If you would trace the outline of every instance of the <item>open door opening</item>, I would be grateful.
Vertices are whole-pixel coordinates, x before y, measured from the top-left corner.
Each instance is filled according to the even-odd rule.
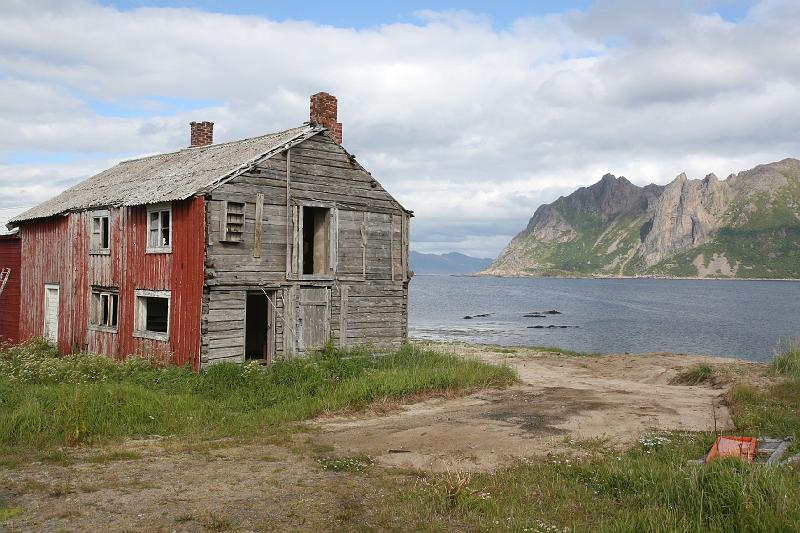
[[[307,275],[328,275],[330,271],[330,228],[331,208],[303,206],[301,213],[302,217],[303,236],[302,245],[302,274]]]
[[[266,364],[270,363],[274,354],[274,309],[270,301],[275,302],[275,291],[267,291],[266,295],[262,292],[248,293],[246,304],[245,358],[247,360],[257,360]]]

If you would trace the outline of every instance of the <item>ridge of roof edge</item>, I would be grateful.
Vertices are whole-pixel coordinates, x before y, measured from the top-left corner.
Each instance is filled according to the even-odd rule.
[[[310,129],[315,128],[307,122],[299,126],[283,130],[245,138],[201,146],[190,146],[173,151],[150,154],[123,160],[118,162],[117,165],[141,160],[159,156],[171,155],[194,150],[203,150],[212,147],[219,147],[263,138],[273,136],[284,134],[290,131],[295,130]]]

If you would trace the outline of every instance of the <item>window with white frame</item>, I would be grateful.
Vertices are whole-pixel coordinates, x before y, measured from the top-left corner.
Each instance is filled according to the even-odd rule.
[[[108,253],[110,248],[110,211],[96,211],[91,213],[90,230],[90,249],[92,253]]]
[[[135,310],[134,333],[135,336],[164,340],[168,339],[169,330],[170,308],[170,291],[135,290]]]
[[[148,224],[148,231],[147,252],[171,252],[171,245],[172,241],[171,236],[172,229],[171,218],[171,206],[168,204],[160,204],[156,205],[148,206],[147,212]]]
[[[119,296],[118,289],[99,287],[92,287],[91,293],[90,310],[89,316],[90,320],[90,325],[98,329],[104,329],[116,331],[118,323],[118,310]]]
[[[240,202],[225,201],[225,205],[223,234],[221,239],[228,242],[241,242],[243,237],[245,218],[245,204]]]

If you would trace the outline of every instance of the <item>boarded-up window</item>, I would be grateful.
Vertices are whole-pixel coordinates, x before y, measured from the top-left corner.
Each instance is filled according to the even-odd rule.
[[[225,201],[224,220],[224,224],[222,240],[230,242],[241,242],[243,237],[245,218],[245,203]]]
[[[171,252],[171,208],[167,205],[155,205],[148,207],[148,237],[147,252]]]
[[[170,305],[170,291],[163,291],[136,290],[134,336],[137,336],[162,340],[167,340],[169,331]]]
[[[98,328],[110,329],[116,332],[118,321],[118,290],[105,288],[93,287],[91,295],[90,324]]]
[[[92,213],[90,225],[91,237],[91,244],[90,248],[92,252],[99,253],[108,252],[110,245],[110,215],[108,211],[97,211]]]

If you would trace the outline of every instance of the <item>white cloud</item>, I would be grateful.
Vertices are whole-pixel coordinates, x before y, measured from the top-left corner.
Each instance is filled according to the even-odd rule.
[[[794,1],[767,1],[754,5],[742,20],[732,22],[708,12],[708,2],[603,0],[587,11],[516,20],[509,28],[495,29],[487,19],[465,12],[419,13],[421,24],[392,24],[361,30],[182,9],[139,9],[123,12],[85,2],[10,2],[1,6],[0,71],[0,208],[39,201],[84,177],[130,155],[176,149],[187,144],[189,120],[213,120],[217,140],[229,140],[293,126],[307,119],[308,94],[326,89],[337,95],[346,145],[403,204],[415,211],[414,246],[421,251],[461,251],[492,256],[522,227],[538,205],[595,181],[606,172],[625,175],[635,183],[666,182],[681,171],[697,177],[713,171],[722,176],[763,162],[800,155],[800,59],[795,43],[800,11]]]

